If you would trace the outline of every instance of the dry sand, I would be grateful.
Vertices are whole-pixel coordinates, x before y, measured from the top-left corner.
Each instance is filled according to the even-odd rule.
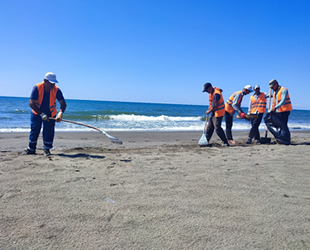
[[[0,133],[0,249],[164,249],[310,249],[310,146],[310,131],[292,132],[292,145],[246,145],[246,132],[234,132],[235,139],[241,144],[227,148],[222,148],[219,139],[214,134],[212,147],[199,148],[197,142],[201,136],[201,132],[120,132],[111,134],[123,140],[123,145],[112,144],[106,137],[96,132],[76,133],[57,133],[55,137],[54,148],[50,157],[43,156],[43,151],[38,149],[36,155],[21,155],[28,143],[28,133]],[[38,148],[42,148],[42,140],[40,136]]]

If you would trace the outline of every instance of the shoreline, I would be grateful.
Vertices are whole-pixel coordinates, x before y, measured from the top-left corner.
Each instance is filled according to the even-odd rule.
[[[109,130],[101,129],[104,131],[110,133],[118,132],[122,133],[141,132],[202,132],[202,128],[201,130]],[[95,130],[90,130],[92,129],[88,130],[55,130],[55,133],[76,133],[91,132],[95,132]],[[0,135],[2,133],[28,133],[30,132],[30,128],[29,131],[0,131]],[[307,131],[309,131],[310,133],[310,129],[294,128],[290,128],[290,132]],[[245,128],[247,129],[232,129],[232,131],[237,133],[240,132],[245,132],[250,130],[250,128]],[[265,132],[265,129],[263,128],[258,130],[261,132]],[[225,127],[222,127],[224,131],[225,131]]]
[[[202,136],[202,131],[147,131],[136,131],[132,132],[122,131],[108,131],[109,134],[123,141],[122,145],[113,144],[108,137],[95,131],[88,131],[86,132],[56,132],[54,139],[54,146],[52,150],[66,148],[74,147],[77,145],[80,147],[104,147],[111,148],[120,147],[124,148],[129,147],[159,146],[167,144],[172,145],[188,144],[195,145]],[[0,151],[19,151],[27,149],[29,133],[23,132],[0,132],[0,138],[1,142],[0,147]],[[300,130],[298,131],[291,131],[292,145],[310,142],[310,130]],[[245,145],[249,131],[233,131],[234,139],[238,142],[238,146]],[[210,141],[216,146],[220,146],[222,143],[214,131],[214,133]],[[37,149],[42,148],[42,133],[39,135]],[[260,131],[261,137],[265,136],[265,131]],[[273,139],[272,135],[268,132],[267,137]],[[254,143],[250,145],[256,145]]]

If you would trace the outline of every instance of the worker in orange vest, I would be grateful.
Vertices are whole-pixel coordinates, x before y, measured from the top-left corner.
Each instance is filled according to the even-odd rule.
[[[273,100],[272,105],[271,112],[275,112],[283,119],[285,123],[285,127],[283,128],[282,128],[290,134],[289,129],[287,125],[288,123],[288,119],[291,111],[293,110],[291,100],[290,98],[288,89],[283,87],[278,84],[277,80],[273,79],[269,82],[269,86],[273,91]]]
[[[60,122],[67,105],[65,100],[61,91],[55,84],[58,83],[55,73],[49,72],[45,76],[43,82],[39,83],[33,87],[30,98],[29,105],[32,109],[31,116],[31,128],[28,147],[25,154],[35,154],[36,152],[37,140],[41,130],[42,124],[43,122],[43,143],[44,155],[50,155],[50,150],[53,146],[54,133],[55,129],[55,120],[49,120],[49,117],[52,117],[56,119],[56,122]],[[56,108],[56,101],[57,99],[60,105],[60,109],[58,114]]]
[[[227,101],[225,105],[225,113],[226,131],[226,135],[229,143],[233,145],[237,144],[236,143],[233,139],[232,134],[233,118],[236,111],[241,116],[239,117],[245,118],[246,116],[242,109],[241,110],[241,105],[243,98],[243,96],[248,94],[251,92],[253,92],[252,87],[251,85],[246,85],[241,91],[237,91],[233,93]]]
[[[206,83],[204,86],[203,92],[205,92],[209,93],[209,108],[206,112],[207,116],[211,113],[211,115],[207,125],[206,134],[206,138],[208,142],[211,138],[213,134],[214,130],[215,130],[217,134],[223,142],[223,146],[229,146],[229,144],[225,135],[224,131],[221,126],[223,117],[225,113],[225,105],[224,100],[222,94],[222,89],[220,89],[216,87],[212,87],[212,83]]]
[[[288,118],[290,114],[290,110],[291,112],[293,110],[289,94],[288,89],[280,86],[277,81],[278,80],[271,80],[269,83],[269,88],[270,88],[274,91],[273,94],[273,98],[272,107],[271,111],[276,112],[286,121],[286,124],[288,122]]]
[[[260,91],[260,86],[255,84],[254,89],[254,93],[250,98],[249,108],[248,113],[251,114],[257,114],[259,118],[251,119],[251,128],[249,133],[249,137],[246,143],[251,145],[253,137],[255,139],[257,143],[260,143],[260,138],[259,127],[263,117],[266,111],[267,101],[266,99],[269,95]]]

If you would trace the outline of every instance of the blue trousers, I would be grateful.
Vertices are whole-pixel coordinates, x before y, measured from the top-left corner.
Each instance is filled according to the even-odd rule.
[[[31,114],[31,129],[29,138],[29,142],[28,149],[34,151],[36,150],[37,142],[41,129],[43,122],[43,148],[45,149],[49,149],[53,148],[53,142],[55,131],[55,120],[43,121],[40,115],[35,115],[32,111]]]

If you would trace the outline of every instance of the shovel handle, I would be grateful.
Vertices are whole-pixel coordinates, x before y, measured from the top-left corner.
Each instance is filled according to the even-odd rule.
[[[269,96],[268,108],[268,112],[269,112],[271,104],[271,94],[272,90],[270,87]]]
[[[272,89],[270,87],[269,96],[268,107],[268,111],[267,111],[268,113],[270,109],[271,99],[271,93]],[[268,129],[266,125],[265,138],[267,138]]]
[[[207,114],[206,119],[204,126],[204,132],[206,132],[206,129],[209,118],[209,114],[208,116]]]

